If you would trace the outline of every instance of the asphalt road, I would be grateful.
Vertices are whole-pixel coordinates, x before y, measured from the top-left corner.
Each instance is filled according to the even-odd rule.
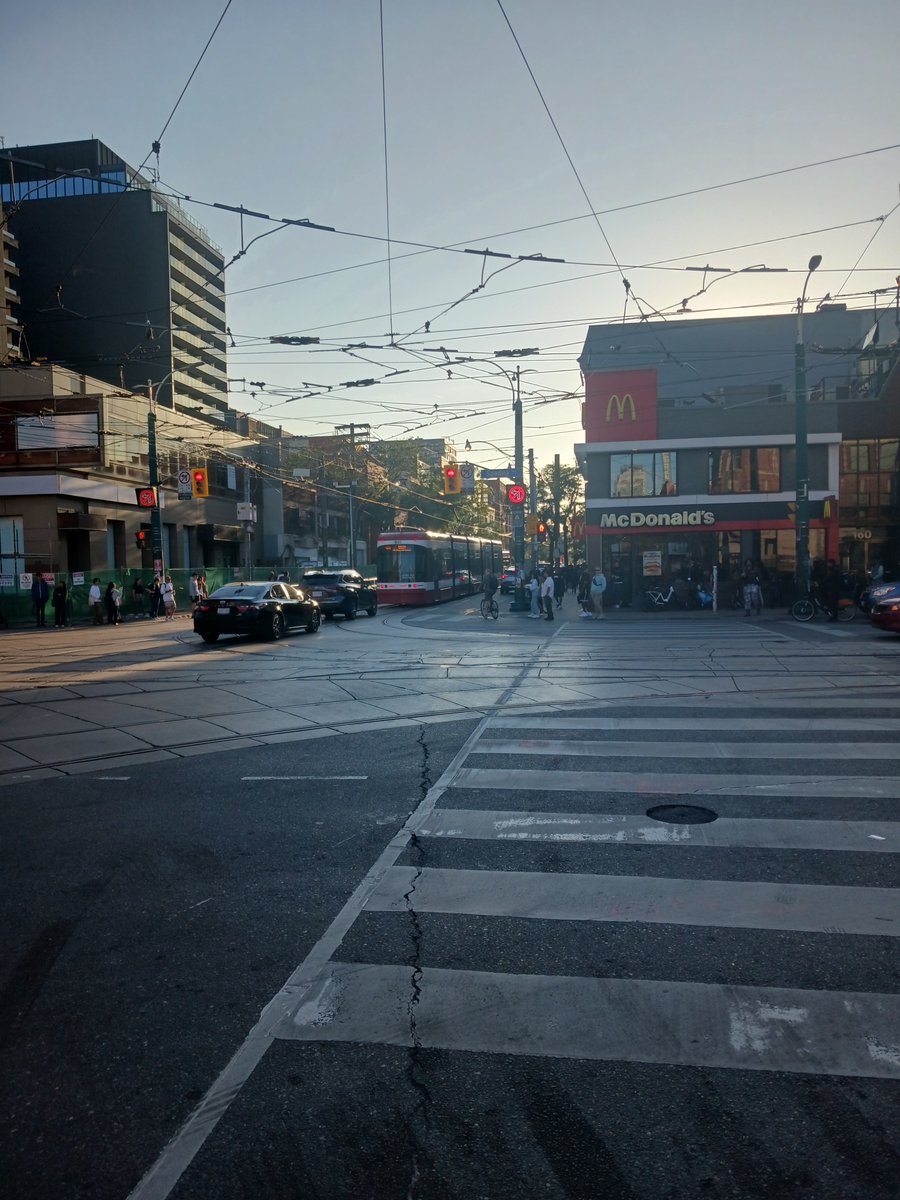
[[[570,622],[503,646],[505,697],[481,714],[351,732],[116,767],[114,758],[72,775],[9,783],[0,793],[2,888],[0,1027],[3,1195],[18,1198],[401,1198],[507,1198],[896,1200],[900,1175],[900,907],[897,902],[900,697],[896,648],[867,634],[764,625],[625,624],[603,630]],[[358,625],[368,665],[397,664],[398,647],[431,629],[477,657],[462,619],[450,610],[399,626]],[[614,657],[623,687],[654,673],[646,695],[606,696]],[[240,657],[247,674],[269,669],[264,648]],[[561,700],[557,676],[586,693],[577,704]]]

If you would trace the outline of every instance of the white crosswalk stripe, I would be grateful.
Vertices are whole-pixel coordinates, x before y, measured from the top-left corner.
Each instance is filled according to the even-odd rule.
[[[555,939],[571,928],[616,924],[641,943],[652,929],[731,930],[735,936],[853,938],[865,946],[900,936],[900,888],[854,882],[900,851],[900,822],[884,819],[885,801],[900,798],[900,779],[889,771],[899,755],[900,708],[891,696],[855,700],[834,695],[753,698],[754,717],[735,711],[739,699],[667,702],[632,701],[622,716],[496,715],[435,789],[435,804],[423,806],[409,826],[419,861],[387,866],[367,890],[362,910],[367,921],[407,920],[418,924],[430,913],[447,920],[555,922]],[[445,967],[329,961],[311,982],[297,1010],[281,1023],[276,1036],[304,1041],[352,1041],[469,1051],[900,1079],[900,993],[792,988],[788,954],[785,987],[756,986],[716,979],[603,978]],[[649,870],[619,856],[642,848],[656,855]],[[652,818],[656,796],[677,799],[666,821]],[[574,758],[601,760],[595,770],[571,770]],[[553,868],[533,869],[534,854],[552,853]],[[497,867],[483,856],[491,845],[507,855]],[[704,823],[691,823],[697,806],[715,806]],[[823,855],[843,882],[824,882]],[[530,808],[536,794],[552,798],[550,810]],[[450,862],[428,862],[441,846],[451,853]],[[825,803],[821,816],[808,816],[810,800]],[[498,807],[481,807],[485,792],[497,797]],[[723,762],[750,770],[716,771]],[[807,858],[816,883],[801,874]],[[527,848],[528,867],[515,865]],[[515,766],[492,765],[503,757]]]

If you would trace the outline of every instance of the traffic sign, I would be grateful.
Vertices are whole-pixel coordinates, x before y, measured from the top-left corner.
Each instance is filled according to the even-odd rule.
[[[463,494],[473,494],[475,489],[475,468],[473,464],[467,462],[459,465],[459,471],[461,483],[461,490]]]
[[[507,487],[506,495],[508,503],[512,506],[520,506],[524,505],[527,499],[527,490],[522,484],[512,484]]]
[[[193,497],[192,482],[192,475],[190,470],[183,469],[178,472],[177,480],[178,488],[178,499],[189,499]]]
[[[138,506],[142,508],[155,508],[157,505],[157,493],[155,488],[149,487],[144,488],[135,489],[136,498]]]

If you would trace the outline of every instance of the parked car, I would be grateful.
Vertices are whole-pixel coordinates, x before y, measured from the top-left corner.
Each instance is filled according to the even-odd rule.
[[[348,620],[353,620],[362,609],[372,618],[377,614],[378,600],[374,579],[363,579],[359,572],[349,569],[332,570],[313,570],[305,572],[302,585],[318,603],[324,616],[329,619],[336,615],[342,615]]]
[[[870,616],[871,622],[875,627],[889,631],[900,633],[900,583],[883,585],[870,589],[871,595],[871,605]]]
[[[321,616],[318,603],[299,588],[283,582],[247,582],[228,584],[216,590],[206,599],[199,601],[193,616],[194,631],[208,643],[215,643],[223,633],[262,637],[278,641],[288,630],[301,629],[313,634],[319,630]]]

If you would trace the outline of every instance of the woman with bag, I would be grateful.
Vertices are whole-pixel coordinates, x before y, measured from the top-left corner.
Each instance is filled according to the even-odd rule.
[[[170,575],[166,575],[160,589],[161,598],[165,611],[165,620],[169,621],[173,619],[176,611],[175,598],[175,589]]]
[[[607,585],[607,581],[605,575],[600,567],[596,567],[590,582],[590,597],[592,602],[594,613],[594,619],[603,619],[604,614],[603,609],[603,598]]]

